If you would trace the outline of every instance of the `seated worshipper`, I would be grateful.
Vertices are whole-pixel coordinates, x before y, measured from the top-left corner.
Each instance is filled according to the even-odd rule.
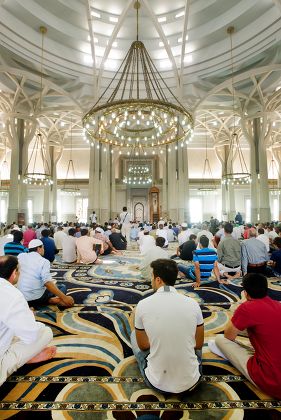
[[[103,245],[103,255],[107,255],[111,253],[114,254],[120,254],[120,252],[115,249],[112,244],[109,238],[104,234],[102,229],[100,227],[96,227],[93,237],[94,238],[102,241]]]
[[[35,307],[43,305],[53,304],[66,307],[70,307],[74,305],[74,301],[72,297],[66,295],[66,287],[63,283],[56,286],[50,272],[50,262],[43,257],[44,253],[43,241],[36,239],[29,242],[29,253],[25,253],[19,254],[18,258],[20,270],[18,285],[18,289],[22,292],[30,307]]]
[[[149,234],[149,230],[146,228],[144,228],[143,235],[142,234],[138,241],[138,242],[141,255],[145,255],[148,250],[152,247],[155,246],[155,239]],[[165,239],[164,242],[165,244]]]
[[[19,230],[14,230],[11,232],[13,236],[13,241],[9,242],[4,245],[4,255],[11,255],[16,256],[20,254],[21,253],[28,252],[28,249],[24,247],[23,242],[23,232]]]
[[[59,251],[56,247],[54,239],[49,237],[50,233],[51,233],[50,230],[44,229],[41,233],[41,240],[43,244],[44,248],[44,257],[52,263],[54,261],[55,257],[55,256]]]
[[[167,231],[167,238],[169,243],[172,242],[174,242],[176,240],[173,228],[172,229],[172,225],[169,225]]]
[[[196,249],[193,254],[193,258],[194,266],[186,266],[182,264],[178,264],[179,272],[184,274],[188,278],[196,281],[191,285],[194,287],[199,287],[201,280],[207,280],[211,276],[213,269],[215,275],[218,282],[220,282],[220,275],[217,262],[217,255],[214,249],[208,247],[209,243],[209,239],[204,235],[200,237],[199,244],[199,249]]]
[[[214,237],[213,235],[208,228],[208,226],[205,222],[203,225],[202,223],[202,228],[197,234],[197,239],[199,242],[200,237],[203,235],[207,237],[208,237],[209,241],[209,246],[215,247],[213,245],[213,241]]]
[[[56,232],[54,234],[54,239],[56,248],[60,251],[61,249],[62,251],[62,239],[65,237],[66,233],[64,231],[64,227],[60,225],[59,227],[58,225]]]
[[[18,280],[19,273],[17,257],[12,256],[0,257],[0,305],[1,309],[0,314],[0,385],[2,385],[9,376],[19,368],[27,363],[36,363],[50,359],[56,354],[56,347],[47,347],[53,338],[52,329],[39,322],[35,321],[34,314],[29,308],[23,295],[15,286]]]
[[[87,228],[83,228],[79,231],[81,232],[81,236],[78,238],[76,238],[77,256],[77,263],[88,264],[101,264],[102,262],[98,257],[96,252],[95,251],[97,243],[101,245],[100,251],[102,255],[103,251],[103,241],[100,240],[89,236],[89,233]]]
[[[168,259],[169,257],[168,252],[165,250],[163,248],[165,244],[165,239],[162,237],[157,237],[155,242],[151,244],[150,248],[147,248],[143,260],[138,268],[141,272],[141,277],[149,281],[151,280],[152,272],[151,266],[150,265],[152,261],[159,259]]]
[[[108,224],[106,227],[106,229],[104,229],[104,233],[109,239],[109,235],[110,236],[112,232],[111,233],[112,226]]]
[[[109,238],[113,246],[116,250],[126,250],[127,244],[126,238],[122,235],[120,231],[114,227],[114,228],[110,229],[112,230],[111,236],[110,234]]]
[[[270,249],[270,243],[269,238],[267,234],[265,234],[264,228],[259,228],[258,230],[258,234],[257,239],[264,243],[266,247],[267,251],[268,253]]]
[[[269,259],[268,253],[265,244],[256,238],[257,233],[255,228],[249,228],[248,231],[249,239],[243,240],[241,243],[242,267],[243,276],[248,273],[260,273],[264,274],[266,271],[266,264]]]
[[[23,231],[23,245],[27,248],[29,243],[32,239],[36,239],[36,233],[34,229],[32,224],[28,224],[28,226],[27,231],[26,229],[24,233]]]
[[[276,250],[273,251],[270,258],[270,261],[268,261],[268,265],[269,265],[272,271],[273,276],[280,277],[281,275],[281,236],[280,238],[279,236],[275,238],[273,242],[273,245]]]
[[[201,351],[204,340],[204,327],[201,309],[196,301],[177,292],[174,286],[177,278],[178,270],[175,261],[168,259],[157,259],[150,264],[153,271],[152,282],[152,287],[156,293],[140,301],[137,305],[135,315],[135,330],[132,331],[131,338],[132,349],[137,360],[140,371],[148,386],[161,392],[178,393],[192,390],[199,383],[201,375]]]
[[[156,232],[156,237],[163,237],[165,239],[165,243],[164,248],[167,248],[168,246],[168,240],[167,229],[164,229],[164,225],[162,224],[160,224]]]
[[[193,232],[188,228],[188,224],[186,223],[182,223],[181,226],[181,231],[178,235],[178,240],[179,246],[183,244],[185,242],[189,240],[191,234],[193,234]]]
[[[76,249],[76,239],[74,235],[75,235],[75,228],[70,228],[68,231],[68,235],[67,235],[63,238],[62,239],[62,260],[66,263],[70,264],[76,262],[77,258]]]
[[[197,239],[196,235],[192,234],[191,234],[188,240],[181,245],[177,248],[177,252],[175,255],[171,256],[171,259],[178,257],[183,260],[190,261],[194,260],[193,259],[193,251],[195,251],[197,247],[196,240]]]
[[[218,268],[221,276],[231,279],[237,278],[241,276],[241,247],[240,242],[232,237],[233,227],[231,223],[225,223],[224,228],[224,238],[220,241],[217,249],[218,261]]]
[[[135,223],[133,223],[131,229],[130,238],[132,241],[136,241],[138,237],[138,233],[139,233],[138,229]]]
[[[268,296],[268,286],[266,277],[258,273],[251,273],[244,276],[242,283],[247,301],[239,305],[232,318],[228,323],[226,327],[223,335],[216,335],[215,344],[226,359],[248,379],[253,384],[272,397],[279,399],[281,398],[281,364],[280,359],[281,337],[280,331],[281,317],[281,305],[279,301],[273,300]],[[237,335],[246,328],[253,348],[246,348],[236,341]]]

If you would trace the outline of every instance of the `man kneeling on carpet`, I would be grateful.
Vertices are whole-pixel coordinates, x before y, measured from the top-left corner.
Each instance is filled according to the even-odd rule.
[[[36,363],[50,359],[56,354],[56,346],[46,347],[51,341],[53,337],[51,329],[40,322],[36,322],[33,312],[29,308],[27,303],[21,292],[14,286],[17,282],[19,274],[18,261],[16,257],[12,256],[0,257],[0,341],[0,385],[2,385],[9,375],[10,375],[20,367],[26,363]]]
[[[223,335],[216,336],[215,345],[209,343],[210,349],[214,352],[229,360],[248,380],[264,392],[277,399],[281,399],[281,361],[280,357],[281,339],[280,329],[281,321],[281,303],[268,297],[268,291],[267,277],[259,273],[249,273],[243,277],[242,285],[245,291],[246,301],[237,308],[231,320],[226,327]],[[246,348],[235,341],[237,337],[243,329],[247,329],[248,335],[253,348]]]
[[[25,253],[19,254],[18,258],[20,269],[20,273],[18,285],[18,288],[22,293],[31,307],[35,307],[43,305],[53,304],[71,308],[74,304],[74,301],[72,297],[66,295],[66,287],[63,283],[56,285],[50,273],[50,261],[49,261],[43,257],[44,253],[44,247],[42,241],[38,239],[30,240],[28,247],[29,249],[29,253]]]
[[[153,271],[152,280],[152,287],[156,293],[144,299],[137,304],[135,315],[135,329],[131,335],[131,345],[142,375],[148,386],[161,392],[178,393],[191,390],[199,383],[201,375],[201,350],[204,340],[204,327],[201,309],[196,301],[177,292],[174,287],[178,273],[177,264],[171,259],[159,259],[150,263]]]

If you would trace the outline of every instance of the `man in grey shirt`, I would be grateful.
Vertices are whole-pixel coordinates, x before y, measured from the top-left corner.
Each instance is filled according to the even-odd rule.
[[[224,238],[220,241],[217,249],[218,259],[218,266],[221,276],[225,277],[228,279],[233,279],[241,276],[241,246],[238,240],[232,237],[233,227],[231,223],[225,223],[224,228]]]
[[[257,239],[256,240],[257,232],[255,228],[249,228],[249,239],[242,241],[241,245],[242,261],[242,267],[243,275],[250,273],[260,273],[265,274],[266,270],[266,263],[269,259],[269,257],[265,244]]]

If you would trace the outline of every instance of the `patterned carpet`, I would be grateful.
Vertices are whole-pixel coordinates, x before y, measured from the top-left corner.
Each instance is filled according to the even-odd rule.
[[[140,299],[152,293],[149,283],[143,281],[136,267],[140,261],[137,252],[127,251],[123,257],[112,256],[104,257],[104,265],[94,266],[53,264],[52,273],[58,282],[65,282],[69,292],[74,298],[76,303],[73,308],[61,311],[54,307],[46,307],[36,312],[36,318],[53,328],[54,342],[58,349],[56,358],[40,364],[22,366],[0,389],[0,419],[49,419],[62,420],[66,419],[133,420],[144,414],[153,414],[163,419],[281,419],[281,401],[275,401],[254,387],[227,362],[209,351],[206,343],[218,333],[222,332],[230,316],[229,307],[240,299],[241,287],[241,280],[237,279],[229,285],[220,285],[212,280],[206,281],[199,290],[192,290],[190,281],[180,280],[175,284],[178,291],[197,300],[201,306],[205,321],[205,342],[203,350],[203,380],[199,387],[191,394],[178,396],[171,395],[167,397],[147,388],[141,377],[130,346],[131,316],[132,311]],[[270,296],[281,301],[281,283],[277,278],[270,279]]]

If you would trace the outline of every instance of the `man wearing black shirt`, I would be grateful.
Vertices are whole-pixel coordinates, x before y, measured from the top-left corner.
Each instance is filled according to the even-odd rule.
[[[115,228],[112,228],[112,232],[109,236],[109,239],[113,247],[117,250],[125,250],[127,246],[127,242],[125,237],[119,232],[117,232]]]
[[[185,242],[177,248],[177,254],[172,256],[171,258],[179,257],[180,259],[188,261],[192,261],[193,259],[193,252],[196,248],[196,235],[192,234],[191,234],[188,241]]]

